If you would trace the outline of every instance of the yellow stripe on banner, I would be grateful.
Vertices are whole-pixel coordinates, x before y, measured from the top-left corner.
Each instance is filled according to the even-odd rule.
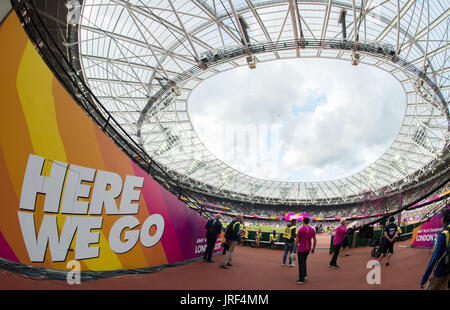
[[[33,147],[37,155],[50,159],[65,162],[66,155],[56,122],[56,116],[52,93],[52,80],[53,76],[34,48],[29,40],[24,52],[17,76],[17,89],[28,127]]]
[[[450,194],[450,190],[449,190],[445,192],[438,197],[444,197]]]
[[[24,52],[17,76],[17,89],[28,127],[32,144],[36,154],[45,158],[58,161],[67,162],[67,158],[63,142],[60,135],[57,123],[52,87],[53,75],[34,48],[34,46],[29,41]],[[90,270],[95,270],[122,269],[122,266],[116,254],[112,251],[104,234],[101,231],[98,245],[100,248],[101,258],[85,260],[84,262]],[[58,226],[62,228],[67,215],[57,214]],[[75,238],[71,246],[73,248],[75,244]]]

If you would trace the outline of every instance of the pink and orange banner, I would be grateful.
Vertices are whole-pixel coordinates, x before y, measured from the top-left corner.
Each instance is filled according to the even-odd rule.
[[[413,230],[412,241],[412,246],[414,247],[429,248],[433,247],[439,232],[442,231],[442,221],[439,213],[432,218],[428,221],[417,227]],[[447,206],[446,209],[450,208],[450,206]]]
[[[286,213],[284,219],[287,221],[293,220],[294,219],[298,219],[296,220],[301,221],[304,220],[302,219],[307,217],[310,218],[310,221],[317,219],[313,216],[306,213]]]
[[[0,25],[0,67],[2,68],[0,86],[2,112],[0,114],[0,203],[1,207],[0,228],[0,258],[29,265],[67,271],[67,263],[72,260],[80,261],[81,270],[101,271],[151,267],[185,261],[203,255],[206,245],[204,225],[206,221],[158,184],[118,148],[92,121],[65,90],[45,64],[24,32],[14,12]],[[216,251],[220,250],[220,236],[216,245]]]

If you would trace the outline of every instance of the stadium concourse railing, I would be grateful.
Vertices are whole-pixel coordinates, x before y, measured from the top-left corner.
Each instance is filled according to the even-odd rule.
[[[184,190],[183,186],[170,176],[163,167],[153,160],[143,148],[128,134],[113,116],[101,103],[91,91],[81,76],[80,68],[75,68],[68,59],[75,57],[71,49],[67,49],[68,53],[64,53],[64,46],[67,45],[63,37],[58,37],[58,33],[62,34],[66,33],[60,29],[61,25],[67,26],[65,14],[59,17],[65,19],[54,22],[57,16],[48,17],[48,12],[42,12],[35,7],[35,3],[40,1],[12,0],[12,5],[26,33],[38,52],[55,76],[73,98],[99,127],[108,136],[137,164],[168,190],[168,184],[175,184],[178,198],[189,207],[207,219],[212,217],[189,191]],[[187,197],[188,201],[181,200],[181,196]],[[77,32],[68,31],[69,35]],[[50,24],[50,19],[56,24]]]

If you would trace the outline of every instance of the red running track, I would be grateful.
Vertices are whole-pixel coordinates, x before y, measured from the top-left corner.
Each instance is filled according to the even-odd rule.
[[[370,270],[366,267],[368,261],[373,259],[370,255],[370,247],[351,249],[351,256],[343,257],[339,255],[338,262],[340,269],[329,269],[328,264],[331,257],[328,252],[329,236],[322,235],[318,237],[317,251],[308,257],[308,278],[302,286],[296,283],[298,275],[298,267],[281,267],[283,251],[274,249],[254,248],[238,245],[233,256],[233,267],[229,269],[220,269],[220,263],[223,258],[222,254],[215,255],[213,264],[200,261],[193,262],[184,266],[167,268],[161,271],[150,274],[128,275],[112,278],[89,281],[85,281],[78,285],[69,285],[65,281],[55,280],[33,280],[20,275],[0,270],[0,289],[6,290],[21,289],[84,289],[151,290],[266,290],[397,290],[418,290],[421,278],[431,255],[431,250],[409,248],[410,241],[399,242],[395,244],[395,253],[391,260],[390,267],[381,266],[381,284],[369,285],[365,279]]]

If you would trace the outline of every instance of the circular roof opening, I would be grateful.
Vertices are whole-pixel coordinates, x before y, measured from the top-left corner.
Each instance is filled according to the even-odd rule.
[[[81,56],[71,60],[97,98],[114,118],[117,129],[138,144],[152,162],[156,162],[177,182],[195,191],[238,200],[267,203],[325,203],[354,201],[362,198],[367,191],[378,194],[394,191],[411,182],[437,164],[449,145],[448,80],[444,77],[448,70],[447,10],[439,1],[424,5],[417,1],[375,3],[371,1],[360,4],[350,1],[331,2],[319,0],[292,2],[283,0],[271,1],[224,2],[225,6],[199,1],[150,1],[143,5],[127,2],[114,1],[98,6],[96,0],[83,2],[79,26],[70,38],[70,51]],[[235,107],[233,122],[244,122],[238,118],[248,111],[249,117],[260,116],[256,123],[281,124],[278,149],[266,153],[280,155],[280,168],[261,164],[247,173],[240,172],[251,167],[244,161],[236,161],[240,166],[235,169],[212,153],[204,138],[200,138],[190,119],[195,107],[187,107],[196,97],[190,93],[230,72],[238,72],[242,66],[256,67],[256,73],[243,71],[234,88],[216,83],[214,103],[221,92],[245,93],[254,88],[239,82],[245,74],[258,75],[271,60],[300,59],[343,60],[345,74],[339,75],[337,94],[326,93],[325,81],[313,86],[299,101],[274,101],[284,108],[279,121],[268,119],[260,112],[269,110],[241,111],[248,104]],[[396,106],[396,111],[404,113],[400,129],[391,129],[397,134],[393,142],[382,134],[389,130],[391,116],[387,111],[395,106],[380,104],[395,97],[387,92],[391,76],[401,84],[405,94],[406,107]],[[284,70],[280,78],[274,76],[266,81],[267,90],[254,98],[271,98],[274,86],[299,78]],[[362,72],[365,65],[390,72],[378,80],[364,73],[354,81],[344,83],[353,72]],[[351,109],[340,109],[341,115],[334,110],[346,93],[356,93]],[[299,98],[294,82],[287,95],[282,92],[275,97]],[[367,88],[375,102],[370,104],[356,91]],[[342,159],[330,155],[336,140],[344,140],[343,147],[333,149]],[[290,175],[286,170],[303,170],[304,175]],[[306,65],[297,70],[312,75]],[[305,150],[315,149],[317,153],[308,157]],[[207,126],[209,131],[221,124],[214,123]],[[205,124],[214,118],[206,113]],[[374,119],[365,118],[366,113],[372,113]],[[218,109],[223,105],[211,104],[211,108]],[[303,182],[273,181],[284,180],[304,180]],[[312,133],[322,133],[321,138],[314,137]],[[331,71],[326,65],[322,73]],[[385,150],[380,157],[374,155]]]
[[[242,67],[216,75],[200,84],[193,90],[188,103],[188,111],[195,130],[206,147],[221,160],[235,169],[256,178],[278,181],[301,182],[324,181],[346,177],[366,167],[382,155],[394,140],[400,129],[405,109],[405,92],[398,81],[390,74],[371,66],[364,65],[352,66],[347,62],[327,59],[293,59],[261,63],[255,71]]]

